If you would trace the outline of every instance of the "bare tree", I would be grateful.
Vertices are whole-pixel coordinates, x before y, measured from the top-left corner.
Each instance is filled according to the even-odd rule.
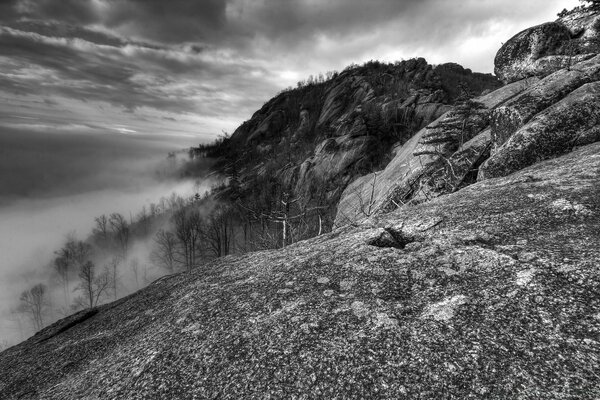
[[[215,257],[221,257],[229,254],[231,250],[231,245],[233,234],[233,227],[230,215],[230,210],[226,207],[218,206],[209,215],[206,228],[202,233],[208,245]]]
[[[198,253],[200,252],[199,239],[202,233],[202,219],[198,210],[192,209],[188,209],[181,207],[173,215],[172,220],[175,227],[175,236],[179,241],[182,249],[184,260],[184,264],[188,271],[189,271],[196,266]]]
[[[95,223],[95,226],[92,231],[93,235],[98,237],[105,245],[108,241],[109,237],[109,229],[108,220],[107,216],[104,214],[94,219]]]
[[[91,261],[86,261],[81,267],[79,272],[80,284],[78,288],[82,293],[82,297],[77,301],[78,305],[90,308],[97,306],[99,301],[103,295],[107,293],[110,281],[107,273],[105,272],[99,274],[97,273],[95,264]]]
[[[68,259],[64,257],[57,257],[54,261],[54,269],[57,274],[59,282],[63,288],[65,307],[69,307],[68,306],[70,302],[69,293],[69,284],[70,264]]]
[[[47,297],[47,287],[43,284],[38,284],[21,293],[20,300],[19,310],[30,318],[36,332],[44,327],[43,316],[48,302]]]
[[[89,244],[82,241],[78,241],[73,237],[69,237],[63,247],[55,253],[57,256],[54,261],[53,267],[63,288],[66,308],[70,304],[69,288],[71,272],[78,271],[81,267],[90,257],[92,253],[92,246]]]
[[[156,234],[154,238],[154,247],[151,256],[151,261],[157,266],[164,269],[170,273],[172,273],[176,270],[178,263],[177,257],[178,247],[178,242],[176,236],[171,232],[161,229]]]
[[[136,217],[138,224],[141,228],[141,232],[145,238],[150,232],[151,224],[151,215],[147,210],[145,204],[137,215]]]
[[[370,184],[369,198],[367,199],[364,198],[361,188],[356,188],[355,194],[359,203],[359,210],[361,214],[366,217],[370,217],[373,213],[375,204],[376,204],[375,190],[377,186],[377,171],[373,175],[373,179]]]
[[[105,274],[107,275],[109,282],[109,288],[112,292],[114,301],[118,298],[118,292],[119,280],[118,267],[123,259],[119,256],[113,256],[105,266]]]
[[[130,268],[132,271],[136,284],[136,290],[140,290],[139,277],[139,272],[140,264],[138,259],[136,258],[132,258],[134,259],[131,259],[129,264]]]
[[[128,223],[124,216],[118,213],[111,213],[109,219],[109,225],[112,232],[116,239],[120,249],[122,257],[126,259],[128,249],[130,228]]]

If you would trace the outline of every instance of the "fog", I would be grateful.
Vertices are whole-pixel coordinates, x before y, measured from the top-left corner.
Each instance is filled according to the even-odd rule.
[[[82,241],[89,235],[94,224],[94,217],[115,212],[123,214],[128,220],[137,214],[142,208],[174,192],[182,196],[189,196],[206,191],[210,186],[201,181],[181,180],[166,176],[171,166],[167,160],[168,153],[195,144],[189,138],[131,135],[93,130],[75,131],[55,130],[45,127],[33,130],[30,125],[16,128],[0,128],[0,276],[0,343],[13,344],[33,333],[26,319],[19,323],[11,319],[10,311],[18,305],[20,292],[38,283],[44,283],[57,290],[51,281],[53,253],[65,243],[67,235],[73,235]],[[137,243],[130,250],[130,258],[138,258],[145,263],[149,252],[148,245]],[[129,275],[123,277],[123,293],[137,290],[137,286]],[[50,292],[50,298],[57,298],[56,293]]]

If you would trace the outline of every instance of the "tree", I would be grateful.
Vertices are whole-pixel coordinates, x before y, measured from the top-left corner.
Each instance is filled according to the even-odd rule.
[[[176,236],[171,232],[161,229],[156,234],[154,238],[154,247],[151,254],[151,261],[157,266],[164,269],[169,273],[173,273],[176,269],[178,265],[177,255],[178,251],[178,244]]]
[[[69,296],[69,284],[70,264],[68,259],[64,257],[57,257],[54,261],[54,269],[56,272],[60,283],[63,288],[64,300],[67,307],[70,301]]]
[[[82,241],[78,241],[73,237],[69,237],[63,247],[54,254],[58,255],[54,261],[53,265],[63,289],[65,300],[65,306],[68,306],[70,301],[69,294],[69,286],[71,273],[78,271],[85,262],[91,257],[92,251],[92,246],[89,244]]]
[[[188,209],[184,207],[180,207],[172,216],[172,222],[174,223],[175,231],[175,236],[179,241],[182,251],[184,260],[183,264],[189,272],[196,265],[196,260],[200,250],[199,243],[200,236],[202,235],[202,219],[198,210],[194,209]]]
[[[206,229],[202,231],[203,236],[210,250],[211,250],[215,257],[221,257],[230,254],[232,245],[233,233],[233,225],[231,219],[231,208],[220,205],[215,207],[208,217],[206,224]]]
[[[113,256],[110,260],[105,266],[105,274],[107,275],[109,282],[109,288],[112,292],[114,301],[118,298],[118,292],[119,280],[118,267],[122,260],[120,256]]]
[[[78,288],[82,293],[82,298],[77,299],[76,305],[91,308],[96,307],[103,294],[106,294],[109,287],[110,280],[108,274],[105,272],[98,274],[97,273],[95,264],[91,261],[86,261],[81,267],[78,275],[80,279],[80,284]]]
[[[93,229],[92,234],[100,239],[100,243],[104,244],[108,243],[109,235],[109,231],[108,220],[107,216],[103,214],[103,215],[99,216],[94,219],[95,223],[95,227]]]
[[[129,226],[124,216],[118,213],[111,213],[109,219],[109,225],[112,232],[117,241],[123,258],[127,257],[128,246],[129,240],[129,235],[130,231]]]
[[[43,316],[47,302],[47,287],[43,284],[37,284],[28,290],[21,292],[19,310],[30,318],[36,332],[44,327]]]
[[[150,233],[151,223],[151,215],[147,210],[145,204],[137,215],[137,220],[138,224],[141,228],[142,234],[145,238]]]

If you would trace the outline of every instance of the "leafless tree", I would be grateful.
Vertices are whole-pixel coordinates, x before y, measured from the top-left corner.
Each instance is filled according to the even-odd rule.
[[[139,260],[137,258],[133,258],[132,260],[131,258],[129,265],[132,272],[133,273],[136,284],[136,290],[139,290],[140,288],[139,280],[140,266]]]
[[[178,263],[177,257],[178,249],[178,244],[177,237],[172,232],[161,229],[156,234],[154,238],[154,247],[151,256],[151,261],[157,266],[166,270],[167,272],[172,273],[176,270]]]
[[[86,261],[81,267],[79,272],[80,284],[78,288],[82,293],[82,298],[77,302],[81,305],[90,308],[97,306],[101,297],[107,293],[110,282],[108,274],[105,271],[99,274],[97,273],[95,264],[91,261]]]
[[[44,324],[43,319],[44,313],[48,302],[47,295],[47,287],[43,284],[38,284],[21,293],[19,309],[21,312],[29,317],[35,330],[38,331],[43,328]]]
[[[69,237],[63,247],[55,253],[57,256],[54,261],[53,267],[63,288],[65,300],[65,308],[70,304],[69,288],[71,273],[78,271],[85,262],[88,261],[92,253],[92,246],[89,244],[82,241],[78,241],[73,237]]]
[[[151,224],[151,215],[147,210],[145,204],[137,215],[136,218],[139,225],[141,229],[141,233],[146,237],[150,232]]]
[[[109,229],[108,220],[107,216],[104,214],[94,219],[95,223],[95,227],[93,229],[93,234],[101,239],[103,243],[107,243],[109,238]]]
[[[109,225],[112,232],[117,241],[123,258],[126,258],[128,249],[130,229],[127,221],[124,216],[118,213],[111,213],[109,219]]]
[[[179,240],[183,255],[185,268],[189,271],[196,266],[197,258],[199,251],[200,251],[199,240],[202,233],[202,219],[198,210],[194,209],[187,209],[181,206],[173,215],[172,220],[174,224],[175,232],[175,237]]]
[[[116,300],[118,297],[119,277],[118,268],[122,260],[121,256],[113,256],[105,266],[105,274],[107,275],[109,282],[109,288],[113,295],[113,299]]]
[[[65,306],[68,307],[70,302],[69,293],[69,281],[70,267],[69,260],[63,257],[57,257],[54,261],[54,270],[56,271],[59,282],[63,288]]]
[[[374,207],[376,203],[375,192],[377,185],[377,172],[373,173],[373,178],[370,184],[370,188],[368,198],[364,198],[361,188],[356,188],[354,193],[359,203],[359,211],[363,216],[368,218],[372,215],[374,211]]]
[[[211,250],[215,257],[221,257],[230,254],[233,235],[233,225],[230,216],[230,211],[227,207],[217,206],[210,214],[207,219],[206,228],[202,233],[209,249]]]

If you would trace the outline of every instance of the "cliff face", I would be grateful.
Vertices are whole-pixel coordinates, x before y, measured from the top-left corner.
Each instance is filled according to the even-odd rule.
[[[539,71],[535,69],[521,70],[527,78],[513,82],[495,91],[454,108],[434,122],[418,132],[397,152],[393,160],[382,170],[364,176],[351,183],[344,192],[338,206],[336,225],[352,224],[376,215],[409,205],[428,201],[439,196],[454,192],[477,181],[505,176],[541,161],[567,153],[576,147],[598,141],[599,135],[597,126],[600,121],[600,55],[587,53],[583,61],[573,63],[563,69],[560,64],[554,64],[552,70]],[[508,65],[522,65],[505,60],[508,48],[529,48],[532,38],[521,32],[509,41],[499,52],[496,61],[501,60],[500,70]],[[568,16],[574,21],[584,21],[585,25],[597,20],[597,15],[587,12]],[[560,40],[562,32],[544,31],[548,35],[555,34]],[[579,32],[585,38],[587,29]],[[537,32],[539,27],[524,32]],[[581,44],[588,52],[592,49]],[[540,76],[533,76],[538,71]]]
[[[128,298],[59,321],[23,343],[0,353],[0,399],[158,398],[385,398],[600,399],[600,137],[598,130],[600,56],[595,55],[565,68],[530,76],[449,109],[449,103],[430,101],[435,92],[418,92],[418,98],[387,99],[356,71],[324,84],[281,95],[269,103],[229,139],[241,149],[271,154],[295,143],[307,143],[288,153],[289,169],[282,168],[274,175],[302,192],[303,183],[336,171],[351,171],[346,159],[355,159],[353,148],[371,157],[367,144],[372,137],[364,104],[377,104],[380,110],[411,104],[413,129],[445,110],[439,118],[410,137],[410,129],[393,149],[393,159],[382,170],[359,177],[345,189],[338,210],[336,231],[277,250],[219,259],[204,268],[163,278]],[[241,190],[262,174],[270,174],[267,160],[246,158],[239,176]],[[436,71],[419,60],[414,71]]]
[[[327,81],[284,92],[267,103],[246,122],[236,130],[226,144],[222,164],[231,166],[235,165],[235,180],[239,183],[238,194],[245,198],[255,199],[261,197],[255,190],[274,193],[273,198],[285,192],[301,199],[303,204],[336,205],[342,191],[350,181],[361,175],[384,167],[392,157],[394,146],[402,144],[417,131],[449,110],[464,93],[479,94],[483,91],[497,88],[501,84],[491,75],[473,73],[455,64],[446,64],[434,67],[422,59],[414,59],[392,65],[374,62],[347,70]]]

